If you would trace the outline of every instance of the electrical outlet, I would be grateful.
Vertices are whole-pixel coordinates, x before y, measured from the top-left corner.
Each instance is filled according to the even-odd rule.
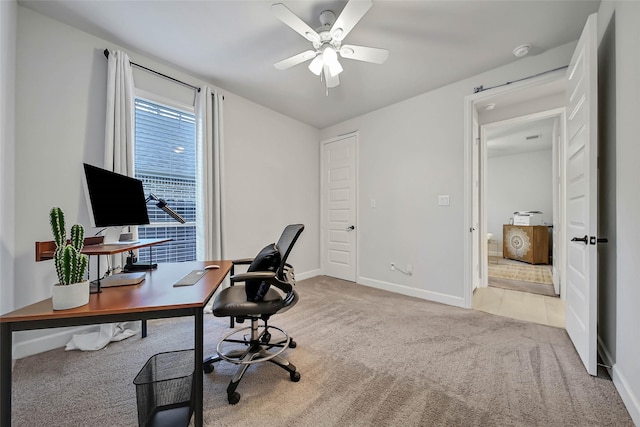
[[[449,195],[439,195],[438,198],[438,205],[441,206],[449,206],[450,204],[450,200]]]
[[[390,263],[390,267],[389,267],[391,271],[395,271],[395,264],[396,263],[392,262]]]
[[[370,199],[370,207],[372,208],[376,208],[376,200],[374,199]]]

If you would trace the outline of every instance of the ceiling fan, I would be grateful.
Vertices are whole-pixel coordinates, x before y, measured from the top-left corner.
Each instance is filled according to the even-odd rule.
[[[321,26],[315,30],[304,22],[282,3],[273,4],[270,12],[288,26],[312,43],[314,48],[275,63],[274,67],[279,70],[284,70],[309,60],[313,59],[308,68],[315,74],[324,79],[327,88],[333,88],[340,84],[338,75],[344,70],[338,60],[338,54],[344,59],[351,59],[380,64],[384,63],[388,57],[388,50],[384,49],[352,45],[342,45],[342,41],[372,6],[372,1],[350,0],[337,18],[333,11],[327,10],[322,12],[319,18]]]

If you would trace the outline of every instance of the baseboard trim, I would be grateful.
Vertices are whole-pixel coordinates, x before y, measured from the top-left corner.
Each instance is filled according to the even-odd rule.
[[[606,346],[598,335],[598,343],[599,353],[605,365],[610,366],[611,367],[607,369],[614,385],[620,396],[635,425],[640,426],[640,399],[634,394],[633,389],[629,386],[630,382],[626,378],[623,372],[618,368]]]
[[[74,334],[77,334],[96,330],[96,325],[89,325],[80,327],[54,329],[50,329],[48,335],[30,339],[26,339],[19,342],[14,342],[12,355],[13,359],[20,359],[29,356],[52,350],[57,348],[64,347]]]
[[[315,277],[321,274],[320,269],[314,269],[316,270],[311,270],[306,272],[300,273],[296,272],[295,275],[297,281],[302,280],[304,280],[310,278]]]
[[[363,285],[396,293],[426,300],[441,303],[458,307],[465,308],[464,303],[464,298],[421,289],[412,288],[407,286],[364,277],[359,277],[357,283],[358,283]]]

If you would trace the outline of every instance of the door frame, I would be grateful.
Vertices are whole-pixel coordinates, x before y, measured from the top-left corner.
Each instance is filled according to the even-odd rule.
[[[473,234],[481,231],[473,228],[473,214],[472,187],[474,178],[473,174],[472,153],[474,138],[473,113],[494,98],[523,89],[533,87],[565,78],[565,68],[525,80],[466,96],[464,100],[464,230],[468,231],[467,236],[464,240],[464,252],[463,256],[464,272],[464,298],[463,307],[472,308],[473,288],[473,251],[480,248],[473,248]],[[561,276],[561,284],[565,278]],[[561,222],[564,223],[564,218],[560,218]]]
[[[359,226],[360,222],[359,195],[359,130],[351,131],[337,136],[322,140],[320,144],[320,162],[320,193],[321,197],[320,204],[320,265],[321,273],[325,275],[326,269],[326,243],[324,237],[326,235],[325,224],[327,213],[325,199],[327,187],[324,175],[325,168],[324,147],[328,144],[352,137],[355,137],[355,190],[354,188],[356,228],[355,229],[356,235],[354,251],[355,253],[354,260],[355,264],[355,282],[360,284],[360,266],[359,257],[360,237]]]
[[[559,267],[560,277],[554,277],[554,288],[560,290],[561,299],[564,299],[564,289],[562,277],[564,256],[562,252],[565,245],[563,232],[564,216],[563,192],[564,182],[564,168],[562,167],[564,156],[565,126],[566,110],[563,106],[552,109],[542,111],[495,122],[488,123],[480,126],[480,181],[481,185],[480,198],[480,236],[484,236],[488,233],[487,218],[487,202],[485,197],[487,193],[487,173],[488,153],[486,133],[490,129],[526,123],[543,119],[555,118],[559,126],[558,132],[554,130],[552,152],[552,172],[553,176],[552,203],[554,211],[552,216],[553,226],[553,244],[558,250],[558,254],[554,252],[553,265]],[[480,246],[480,280],[481,286],[488,286],[488,255],[486,245]],[[557,187],[559,191],[553,191]]]

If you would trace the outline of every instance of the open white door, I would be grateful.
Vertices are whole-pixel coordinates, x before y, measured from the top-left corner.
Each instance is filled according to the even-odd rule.
[[[589,374],[597,375],[597,187],[597,15],[593,14],[588,19],[567,71],[567,135],[565,164],[566,178],[566,216],[565,241],[567,245],[566,271],[567,277],[566,310],[566,329]]]

